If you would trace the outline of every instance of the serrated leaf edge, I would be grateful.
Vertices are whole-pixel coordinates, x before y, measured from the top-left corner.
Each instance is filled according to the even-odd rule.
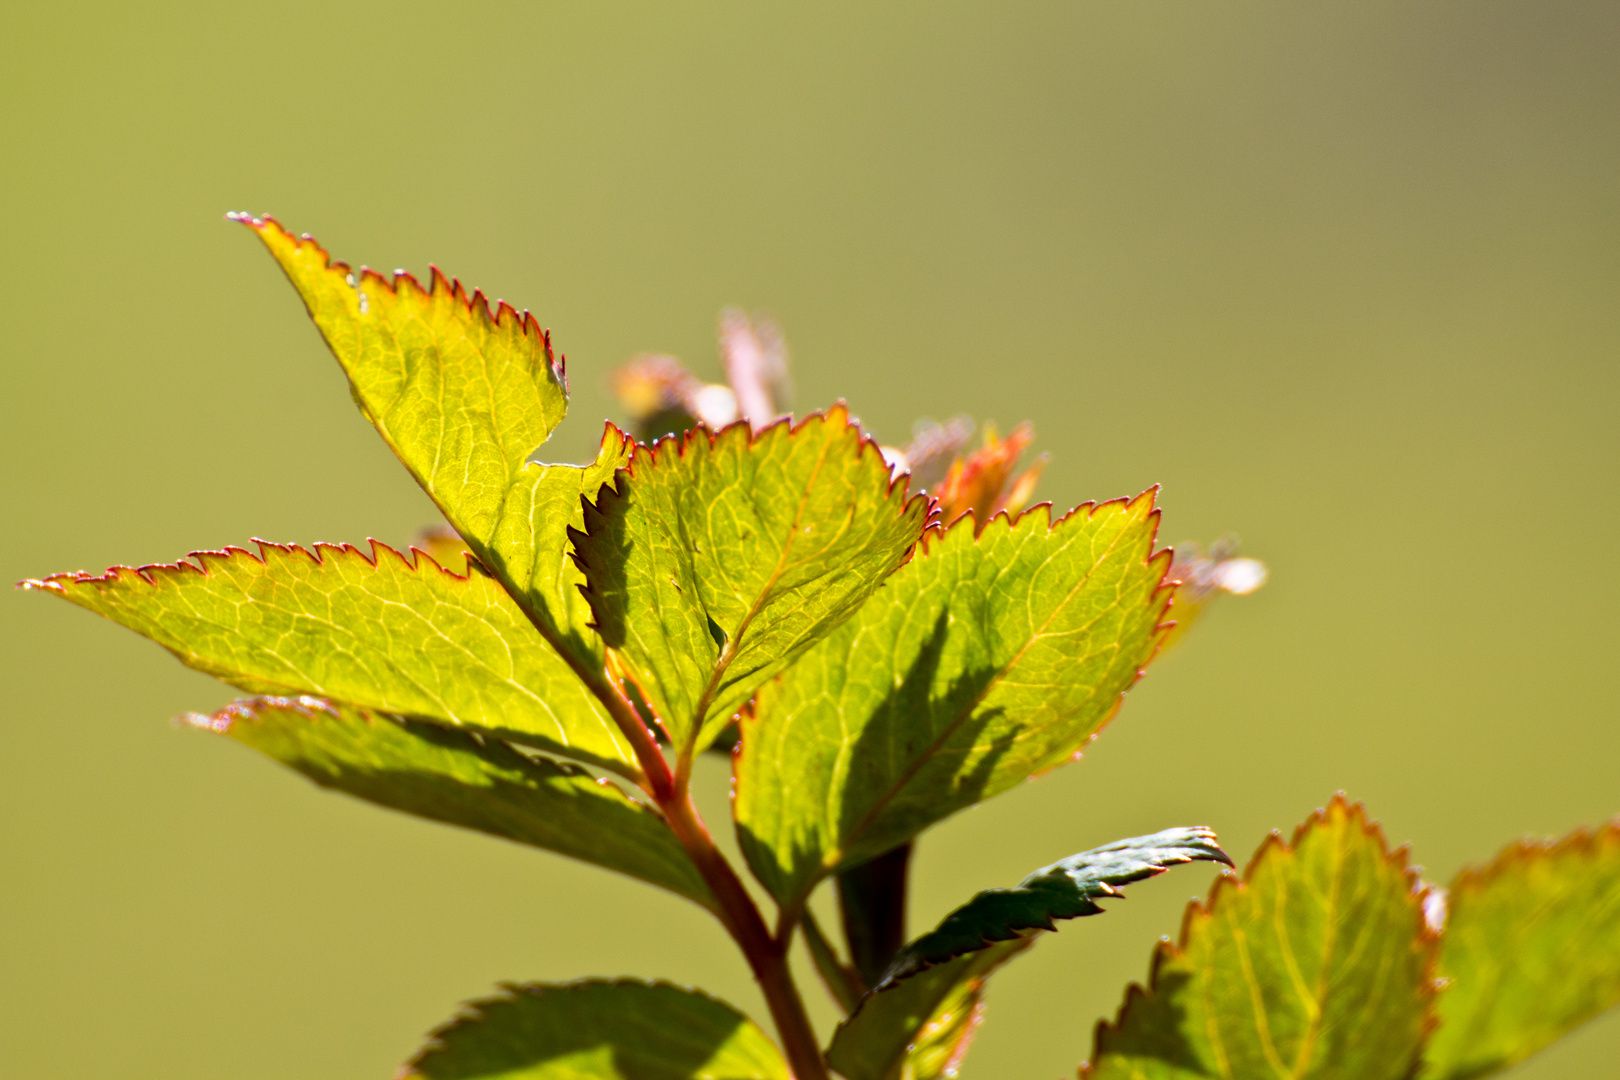
[[[1150,522],[1148,541],[1149,555],[1143,564],[1151,569],[1155,559],[1164,564],[1152,597],[1160,606],[1154,631],[1155,642],[1145,661],[1137,667],[1131,686],[1123,689],[1089,741],[1095,740],[1117,715],[1130,688],[1143,677],[1147,665],[1156,654],[1168,630],[1162,620],[1171,600],[1163,579],[1169,568],[1172,552],[1167,548],[1153,551],[1161,512],[1155,507],[1145,516]],[[1009,533],[1021,525],[1025,519],[1040,511],[1046,518],[1048,535],[1072,521],[1090,520],[1107,507],[1119,505],[1128,511],[1144,499],[1153,503],[1159,488],[1155,485],[1135,497],[1123,497],[1098,503],[1082,503],[1052,522],[1050,516],[1051,503],[1041,503],[1012,518],[1003,511],[993,516],[983,529],[973,534],[973,545],[981,543],[1000,519]],[[930,751],[942,745],[1016,661],[1016,657],[1009,661],[952,723],[932,741]],[[915,773],[909,772],[879,800],[875,800],[852,832],[861,831],[898,793]],[[971,514],[964,514],[925,541],[931,544],[942,543],[958,529],[974,527]],[[842,848],[827,855],[826,872],[830,872],[842,855]],[[743,738],[747,738],[747,728],[743,726]],[[1077,750],[1070,761],[1081,756]],[[918,755],[919,763],[925,755]]]
[[[1181,583],[1167,578],[1173,560],[1174,548],[1168,547],[1154,549],[1163,513],[1156,504],[1161,485],[1154,484],[1135,496],[1122,496],[1107,500],[1082,502],[1056,518],[1052,518],[1053,502],[1044,501],[1025,508],[1015,515],[1000,509],[979,526],[971,510],[965,511],[948,523],[932,523],[917,546],[917,554],[925,557],[934,547],[959,530],[971,529],[975,546],[998,524],[1009,534],[1022,526],[1025,519],[1040,514],[1046,518],[1048,535],[1076,518],[1091,519],[1110,506],[1121,505],[1128,510],[1145,498],[1154,506],[1145,517],[1151,521],[1148,539],[1149,554],[1143,563],[1150,568],[1156,562],[1164,563],[1154,592],[1155,602],[1163,594],[1154,631],[1156,638],[1153,650],[1136,672],[1136,681],[1140,681],[1148,664],[1155,658],[1167,634],[1175,625],[1174,620],[1165,621],[1173,606],[1174,593]],[[1098,735],[1120,708],[1117,703],[1109,717],[1098,730]]]
[[[1497,853],[1488,863],[1466,866],[1455,875],[1447,889],[1448,894],[1454,894],[1460,890],[1483,889],[1509,870],[1545,858],[1554,858],[1572,853],[1594,854],[1609,844],[1620,846],[1620,815],[1598,826],[1581,826],[1558,837],[1525,836],[1511,842]]]
[[[549,329],[542,328],[528,309],[520,311],[499,298],[492,305],[482,290],[475,288],[469,296],[459,279],[449,278],[435,265],[430,264],[429,286],[425,289],[415,275],[400,269],[390,279],[363,265],[356,271],[346,262],[333,260],[329,252],[308,232],[296,236],[271,215],[256,216],[241,210],[225,214],[227,220],[245,225],[258,232],[273,229],[298,249],[312,249],[321,255],[326,273],[339,277],[347,287],[358,290],[361,284],[373,284],[398,297],[400,288],[415,291],[419,296],[428,297],[447,291],[474,319],[497,329],[505,330],[509,321],[515,322],[520,334],[543,349],[551,379],[567,394],[566,357],[553,351]]]
[[[1088,898],[1093,901],[1126,898],[1125,886],[1156,878],[1178,867],[1201,861],[1233,866],[1232,860],[1219,845],[1216,833],[1208,825],[1185,828],[1189,837],[1181,851],[1159,863],[1151,865],[1135,877],[1116,884],[1100,878],[1092,882],[1098,893]],[[908,944],[857,1007],[856,1012],[871,996],[893,990],[908,979],[940,965],[998,944],[1021,939],[1032,942],[1042,932],[1058,932],[1057,922],[1083,916],[1053,916],[1046,912],[1045,923],[1008,930],[1006,937],[980,937],[980,944],[937,961],[927,961],[898,977],[893,974],[900,960],[909,956],[917,942],[938,932],[938,927]],[[1149,839],[1141,836],[1076,854],[1032,872],[1011,888],[993,888],[982,890],[946,915],[940,926],[983,895],[1011,893],[1042,881],[1043,877],[1074,859],[1120,847],[1131,840]],[[1206,845],[1200,854],[1186,854],[1196,843]],[[1169,829],[1153,836],[1162,836]]]
[[[784,416],[756,430],[745,420],[738,420],[713,431],[700,423],[682,433],[663,436],[650,443],[636,442],[629,462],[599,489],[596,501],[582,495],[587,507],[586,529],[574,531],[587,538],[591,535],[590,516],[593,511],[599,520],[607,513],[600,504],[602,500],[623,498],[616,481],[621,473],[633,480],[638,466],[652,468],[658,466],[661,454],[673,452],[677,459],[683,459],[699,438],[706,438],[709,449],[713,450],[723,439],[741,436],[747,447],[753,447],[785,425],[788,439],[795,438],[808,424],[837,422],[857,433],[857,461],[870,451],[890,474],[885,494],[886,499],[892,500],[897,487],[902,490],[900,512],[902,516],[919,502],[927,502],[931,509],[925,516],[924,532],[937,529],[937,502],[925,492],[909,493],[910,474],[894,475],[883,458],[880,446],[850,415],[847,404],[841,399],[827,409],[810,412],[801,417]],[[585,568],[576,553],[574,559],[583,573]]]
[[[156,587],[160,576],[171,577],[194,573],[206,577],[210,575],[210,562],[228,563],[244,556],[264,566],[268,565],[266,555],[270,548],[292,557],[303,555],[315,566],[325,565],[326,557],[357,557],[375,569],[384,553],[398,560],[402,567],[413,573],[424,573],[423,560],[433,570],[458,581],[467,582],[471,578],[442,566],[427,552],[414,546],[407,547],[412,559],[384,542],[371,538],[364,541],[372,547],[370,557],[353,544],[318,541],[306,548],[298,544],[284,544],[253,537],[248,541],[259,548],[258,554],[236,545],[228,545],[224,548],[196,550],[174,563],[151,563],[132,567],[121,564],[111,566],[101,573],[80,570],[54,574],[38,579],[26,579],[17,583],[15,588],[65,594],[63,583],[79,584],[124,583],[126,575],[132,575],[147,585]],[[477,565],[476,560],[469,560],[469,572]]]
[[[672,452],[682,460],[699,438],[705,438],[711,452],[724,438],[742,438],[749,449],[768,436],[775,437],[777,429],[786,427],[786,438],[791,439],[811,423],[836,423],[856,432],[856,461],[870,451],[890,474],[883,498],[894,506],[896,489],[900,490],[896,517],[906,517],[918,503],[926,504],[918,537],[891,570],[891,574],[914,558],[925,537],[938,528],[938,503],[924,492],[909,493],[909,474],[895,475],[884,460],[879,444],[850,416],[847,404],[841,399],[828,409],[815,411],[796,419],[787,415],[755,431],[747,420],[739,420],[714,431],[700,423],[682,433],[669,435],[647,443],[636,442],[627,464],[600,486],[594,499],[582,494],[584,529],[568,528],[569,557],[586,580],[577,586],[592,611],[591,629],[602,632],[595,616],[600,597],[590,586],[590,557],[581,553],[582,544],[592,536],[594,528],[607,518],[612,503],[625,497],[618,481],[621,474],[633,480],[638,465],[647,468],[657,467],[660,453]],[[635,681],[628,664],[617,664],[623,678]],[[730,718],[737,721],[747,709],[747,704]],[[664,718],[657,718],[661,728]]]
[[[1435,976],[1441,935],[1425,917],[1425,900],[1433,887],[1422,881],[1419,869],[1411,865],[1409,844],[1391,849],[1381,824],[1367,816],[1363,802],[1349,802],[1344,793],[1339,791],[1326,806],[1318,809],[1296,827],[1287,843],[1279,830],[1272,830],[1245,866],[1241,877],[1230,870],[1220,872],[1206,900],[1191,900],[1185,910],[1177,940],[1161,938],[1153,953],[1147,987],[1134,981],[1127,986],[1124,999],[1113,1020],[1099,1019],[1093,1031],[1093,1055],[1107,1037],[1117,1034],[1127,1011],[1138,1001],[1158,993],[1160,971],[1164,963],[1184,955],[1195,925],[1210,922],[1227,892],[1243,893],[1261,862],[1274,851],[1292,855],[1309,831],[1325,823],[1332,812],[1344,813],[1377,843],[1387,863],[1400,869],[1407,880],[1413,904],[1419,946],[1426,950],[1424,985],[1427,990],[1423,1034],[1425,1040],[1439,1025],[1435,1005],[1441,986]],[[1088,1060],[1079,1067],[1078,1080],[1085,1080],[1094,1075],[1095,1064]]]

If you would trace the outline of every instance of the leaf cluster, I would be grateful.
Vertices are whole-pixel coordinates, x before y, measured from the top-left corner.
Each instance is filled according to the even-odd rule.
[[[721,324],[730,386],[706,388],[667,357],[640,360],[619,378],[642,430],[605,428],[595,460],[578,466],[535,459],[568,410],[567,368],[534,318],[444,277],[355,271],[272,220],[233,215],[258,236],[290,280],[348,379],[355,403],[442,512],[447,527],[417,548],[271,544],[196,553],[176,563],[62,574],[23,583],[121,623],[251,696],[190,724],[252,747],[328,789],[588,862],[665,889],[714,913],[742,950],[770,1006],[777,1042],[732,1007],[692,990],[636,981],[512,985],[437,1030],[402,1075],[431,1078],[540,1077],[710,1078],[920,1080],[954,1075],[982,1014],[986,979],[1066,919],[1095,915],[1128,884],[1195,860],[1231,865],[1208,828],[1180,828],[1102,846],[973,897],[930,932],[904,943],[905,873],[911,843],[933,824],[1080,755],[1166,640],[1178,580],[1190,616],[1218,589],[1244,593],[1263,581],[1263,568],[1224,547],[1174,557],[1156,546],[1155,491],[1054,513],[1028,503],[1042,463],[1018,474],[1027,425],[967,453],[961,423],[923,428],[907,449],[878,447],[839,404],[796,421],[776,415],[786,388],[785,347],[775,326],[729,311]],[[1269,840],[1241,877],[1226,873],[1098,1038],[1086,1077],[1469,1077],[1509,1064],[1620,998],[1620,832],[1581,833],[1554,846],[1522,846],[1454,883],[1444,936],[1437,899],[1357,808],[1337,798],[1287,842]],[[734,825],[752,886],[721,853],[690,798],[693,761],[713,746],[734,746]],[[787,956],[800,937],[845,1017],[824,1046],[810,1025]],[[844,952],[819,926],[810,899],[831,880],[843,907]]]

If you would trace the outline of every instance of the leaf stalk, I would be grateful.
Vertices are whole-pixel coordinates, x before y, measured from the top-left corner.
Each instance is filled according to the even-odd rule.
[[[741,949],[767,1001],[786,1056],[796,1080],[829,1080],[817,1039],[787,964],[787,949],[792,937],[773,938],[751,896],[704,826],[688,793],[683,787],[668,803],[660,803],[668,822],[720,904],[720,920]]]

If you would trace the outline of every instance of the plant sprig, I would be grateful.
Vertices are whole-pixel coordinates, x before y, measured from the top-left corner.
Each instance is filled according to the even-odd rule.
[[[983,1012],[986,980],[1066,919],[1100,914],[1125,885],[1192,860],[1231,865],[1208,828],[1173,829],[1066,857],[1010,888],[983,891],[908,945],[904,928],[911,844],[932,824],[1076,757],[1112,717],[1146,666],[1220,592],[1252,592],[1265,570],[1230,544],[1157,549],[1156,489],[1059,513],[1030,502],[1044,459],[1021,469],[1029,425],[969,448],[971,423],[922,424],[907,447],[879,447],[840,405],[790,420],[785,339],[771,321],[728,310],[720,327],[727,383],[704,383],[670,357],[641,357],[614,376],[635,430],[607,426],[594,462],[563,466],[534,460],[568,410],[567,370],[538,321],[432,270],[428,282],[352,269],[269,218],[230,215],[256,232],[290,279],[346,376],[358,405],[449,523],[410,551],[325,544],[198,552],[176,563],[24,581],[149,636],[185,663],[255,695],[189,724],[251,746],[322,785],[395,809],[587,861],[661,887],[712,912],[742,951],[769,1007],[777,1041],[732,1007],[691,989],[629,980],[511,985],[440,1028],[400,1074],[413,1077],[680,1080],[930,1080],[955,1074]],[[1085,1077],[1476,1077],[1512,1064],[1620,999],[1620,822],[1552,844],[1520,844],[1444,892],[1422,883],[1363,811],[1340,796],[1190,908],[1179,942],[1159,945],[1147,988],[1132,987],[1116,1020],[1100,1025]],[[764,911],[697,811],[691,790],[693,760],[709,747],[733,748],[735,823],[746,866],[775,910]],[[799,931],[844,1018],[826,1044],[813,1029],[787,956]],[[843,952],[809,913],[812,893],[832,881],[841,900]]]

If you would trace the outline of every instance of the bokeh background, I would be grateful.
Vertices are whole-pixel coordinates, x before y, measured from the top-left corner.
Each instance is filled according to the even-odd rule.
[[[360,4],[9,4],[0,96],[0,449],[0,574],[8,580],[266,538],[407,542],[433,510],[351,406],[340,374],[270,259],[223,211],[272,212],[356,264],[445,270],[536,312],[569,357],[575,399],[553,459],[582,460],[612,409],[605,373],[635,351],[666,350],[715,375],[715,315],[728,302],[777,314],[793,346],[801,409],[846,398],[880,438],[902,442],[918,416],[1033,421],[1052,460],[1042,491],[1061,506],[1162,484],[1166,542],[1237,531],[1274,574],[1256,597],[1224,601],[1183,647],[1157,664],[1088,758],[953,820],[921,841],[913,926],[1069,852],[1174,824],[1211,823],[1240,858],[1344,788],[1440,881],[1521,833],[1557,833],[1620,812],[1620,566],[1620,6],[1601,2],[1050,3]],[[11,1077],[384,1078],[455,1005],[503,980],[632,974],[694,983],[757,1010],[746,969],[701,912],[623,878],[329,795],[233,744],[171,727],[171,717],[233,696],[129,633],[45,597],[0,596],[0,1074]],[[1069,924],[997,979],[966,1077],[1071,1076],[1092,1032],[1211,875],[1199,867],[1143,884],[1105,916]],[[1620,1054],[1620,1015],[1609,1015],[1516,1075],[1609,1077]],[[724,775],[704,774],[710,820],[724,830]]]

